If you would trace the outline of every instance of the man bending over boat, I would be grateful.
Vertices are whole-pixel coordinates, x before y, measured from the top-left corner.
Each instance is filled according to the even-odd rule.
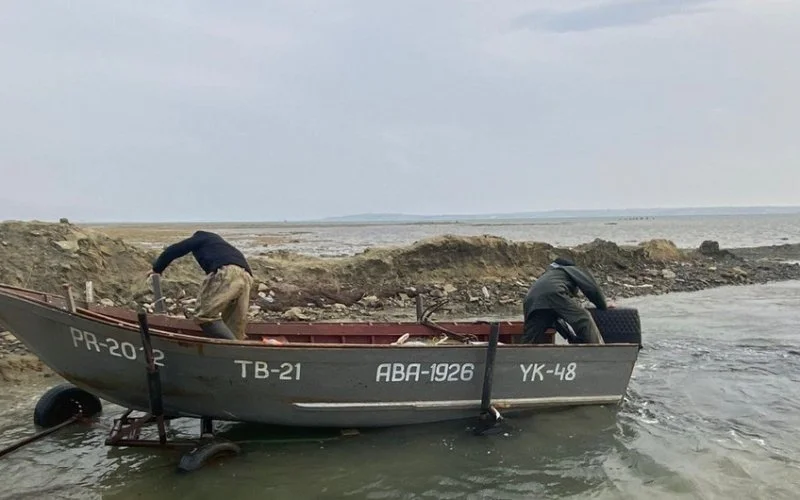
[[[539,279],[533,283],[526,295],[523,305],[524,313],[524,325],[523,342],[528,343],[546,343],[545,334],[547,329],[556,327],[557,320],[561,319],[571,326],[575,333],[577,343],[587,343],[604,344],[603,339],[593,318],[577,299],[578,289],[601,311],[609,307],[602,291],[593,277],[588,271],[580,269],[569,259],[557,258]]]
[[[253,279],[251,268],[241,252],[215,233],[197,230],[192,236],[167,247],[153,264],[151,274],[161,274],[171,262],[191,252],[206,275],[199,294],[194,320],[208,336],[229,339],[244,339],[250,295]]]

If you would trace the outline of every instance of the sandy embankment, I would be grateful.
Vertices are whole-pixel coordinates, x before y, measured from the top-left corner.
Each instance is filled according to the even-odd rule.
[[[529,285],[555,256],[568,256],[592,271],[611,300],[639,295],[698,290],[712,287],[800,279],[800,265],[780,262],[800,259],[800,244],[748,249],[721,250],[711,241],[696,249],[678,249],[669,241],[655,240],[634,246],[621,246],[600,239],[568,250],[537,242],[514,242],[491,236],[463,237],[441,236],[403,247],[370,249],[355,256],[330,258],[312,257],[280,251],[249,258],[258,283],[253,291],[251,313],[252,319],[319,320],[403,318],[414,317],[414,297],[421,293],[426,303],[443,298],[450,300],[437,317],[510,315],[521,314],[521,301]],[[153,301],[145,277],[158,249],[128,242],[149,238],[155,247],[192,234],[190,227],[143,233],[138,229],[112,229],[113,237],[101,231],[65,223],[7,222],[0,225],[0,283],[60,294],[64,283],[71,283],[76,290],[83,290],[87,280],[93,281],[95,300],[132,307]],[[190,316],[203,274],[190,255],[173,263],[165,273],[162,282],[171,314]],[[0,336],[0,378],[34,369],[36,365],[11,335]]]

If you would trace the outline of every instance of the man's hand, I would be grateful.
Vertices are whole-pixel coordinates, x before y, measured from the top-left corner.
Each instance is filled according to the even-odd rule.
[[[614,302],[610,302],[606,304],[608,309],[612,309],[616,308],[616,304]]]
[[[147,273],[145,281],[150,281],[152,276],[156,275],[160,275],[160,273],[156,273],[155,271],[151,270]]]

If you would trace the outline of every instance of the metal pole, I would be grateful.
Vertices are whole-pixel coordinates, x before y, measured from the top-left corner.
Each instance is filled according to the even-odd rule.
[[[201,437],[208,435],[213,436],[213,420],[208,417],[201,417]]]
[[[85,286],[85,291],[87,306],[88,306],[94,303],[94,299],[93,282],[91,281],[86,281]]]
[[[163,314],[167,312],[162,291],[160,280],[160,275],[156,274],[151,275],[152,283],[152,288],[154,296],[154,307],[156,312]]]
[[[493,379],[493,371],[496,352],[499,336],[499,324],[495,322],[491,324],[491,331],[487,348],[484,381],[481,404],[481,412],[488,412],[489,410],[491,399],[491,391]]]
[[[481,402],[481,411],[478,424],[476,428],[476,434],[482,434],[493,427],[501,418],[499,414],[491,405],[491,393],[493,381],[493,372],[497,347],[499,339],[499,323],[493,321],[491,328],[487,349],[485,366],[484,381]]]
[[[161,387],[160,374],[157,366],[155,365],[146,313],[143,311],[138,312],[138,318],[146,364],[148,388],[149,394],[151,413],[157,419],[159,435],[159,440],[162,445],[166,443],[166,432],[164,424],[162,392]]]
[[[27,438],[23,439],[8,447],[0,450],[0,458],[25,445],[40,439],[45,436],[55,432],[76,422],[81,418],[81,414],[74,416],[60,424],[35,434]]]
[[[73,294],[71,285],[67,283],[63,285],[64,290],[66,295],[68,308],[70,312],[75,313],[76,311],[76,306]]]

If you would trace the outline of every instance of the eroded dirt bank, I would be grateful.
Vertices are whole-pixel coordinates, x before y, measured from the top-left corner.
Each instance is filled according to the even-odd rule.
[[[679,249],[668,240],[654,240],[635,246],[621,246],[601,239],[566,250],[539,242],[513,242],[494,236],[461,237],[441,236],[403,247],[370,249],[352,257],[316,258],[281,251],[249,258],[258,282],[252,293],[252,318],[293,320],[372,319],[414,315],[414,297],[421,293],[426,303],[445,297],[449,302],[438,316],[484,316],[521,313],[521,301],[529,285],[555,256],[568,256],[592,271],[612,301],[636,295],[698,290],[717,286],[759,283],[800,278],[800,265],[783,262],[800,259],[800,245],[721,250],[714,242],[706,242],[698,249]],[[8,222],[0,224],[0,283],[60,294],[64,283],[69,283],[82,294],[87,280],[93,282],[95,300],[130,307],[149,304],[153,301],[146,275],[157,252],[90,229],[66,223]],[[190,255],[173,263],[164,274],[162,284],[172,314],[191,316],[203,273]],[[0,350],[7,366],[9,357],[24,355],[26,350],[9,334],[0,336]]]

